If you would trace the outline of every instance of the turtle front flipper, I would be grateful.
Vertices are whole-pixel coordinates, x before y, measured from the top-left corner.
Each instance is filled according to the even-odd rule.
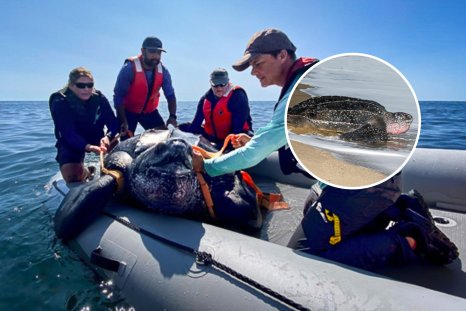
[[[298,115],[294,115],[288,114],[287,118],[287,122],[288,126],[298,127],[302,127],[310,124],[310,122],[308,118]]]
[[[54,217],[54,227],[57,237],[66,240],[73,239],[78,235],[97,217],[114,194],[116,189],[116,180],[111,176],[105,175],[99,178],[71,189],[63,200]]]
[[[290,130],[297,134],[316,134],[320,133],[319,126],[320,125],[319,121],[309,119],[309,118],[303,116],[297,115],[292,115],[288,114],[287,119],[287,125],[289,129]]]
[[[386,129],[386,123],[382,117],[371,117],[365,124],[353,131],[341,134],[340,138],[347,141],[354,141],[370,143],[374,143],[383,142],[388,140],[388,135]]]
[[[114,196],[118,192],[124,192],[124,176],[132,162],[131,156],[127,153],[123,151],[116,151],[108,155],[105,160],[106,171],[109,175],[103,175],[99,178],[71,189],[63,200],[54,217],[56,237],[66,240],[73,239],[83,231],[100,213],[106,205]]]

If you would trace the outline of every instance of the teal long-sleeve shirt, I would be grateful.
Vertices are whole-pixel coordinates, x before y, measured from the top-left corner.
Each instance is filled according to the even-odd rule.
[[[287,144],[284,121],[286,104],[294,84],[297,80],[297,77],[289,89],[279,102],[272,116],[271,120],[268,124],[257,131],[252,138],[246,145],[218,158],[205,160],[204,163],[204,169],[212,177],[217,176],[251,167],[259,163],[274,151]]]

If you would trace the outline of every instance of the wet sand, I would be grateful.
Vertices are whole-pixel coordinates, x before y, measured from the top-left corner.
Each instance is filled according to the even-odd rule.
[[[292,107],[297,104],[307,99],[311,98],[312,97],[308,94],[304,92],[301,91],[304,89],[306,89],[310,87],[309,85],[305,84],[298,84],[297,88],[296,88],[291,97],[290,104],[289,108],[290,107]]]
[[[383,180],[386,176],[380,172],[356,165],[337,159],[328,152],[294,140],[290,140],[292,147],[302,164],[305,165],[312,174],[335,185],[350,187],[359,187],[369,185]]]

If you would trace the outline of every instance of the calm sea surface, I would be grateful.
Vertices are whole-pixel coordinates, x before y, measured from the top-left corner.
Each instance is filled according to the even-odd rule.
[[[122,302],[114,302],[107,298],[108,292],[105,285],[96,281],[90,269],[83,264],[75,254],[70,251],[54,237],[52,218],[61,199],[58,195],[49,193],[51,179],[59,169],[54,159],[55,155],[53,128],[47,102],[0,102],[0,224],[0,310],[114,310],[129,307]],[[466,150],[466,102],[432,102],[426,101],[420,103],[422,120],[422,129],[418,147],[431,148],[460,149]],[[251,106],[255,129],[266,124],[272,113],[274,102],[252,102]],[[190,121],[195,110],[196,102],[180,102],[178,106],[179,122]],[[166,104],[161,104],[161,113],[166,119]]]

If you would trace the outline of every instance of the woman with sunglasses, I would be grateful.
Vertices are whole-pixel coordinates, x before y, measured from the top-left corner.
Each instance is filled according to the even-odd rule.
[[[94,88],[94,82],[92,73],[84,67],[77,67],[70,72],[67,85],[62,89],[52,94],[49,100],[49,106],[55,127],[57,155],[56,159],[59,164],[63,178],[67,183],[84,181],[91,176],[91,172],[84,165],[85,152],[101,153],[109,151],[110,142],[119,130],[119,124],[108,101],[102,93]],[[105,136],[104,125],[108,129]]]
[[[241,87],[232,84],[229,80],[227,71],[223,68],[218,68],[213,71],[210,76],[210,89],[203,95],[199,101],[194,119],[191,123],[180,125],[180,129],[189,132],[196,134],[201,134],[211,142],[221,147],[225,138],[230,134],[246,133],[252,136],[252,119],[250,115],[250,109],[246,93]]]

